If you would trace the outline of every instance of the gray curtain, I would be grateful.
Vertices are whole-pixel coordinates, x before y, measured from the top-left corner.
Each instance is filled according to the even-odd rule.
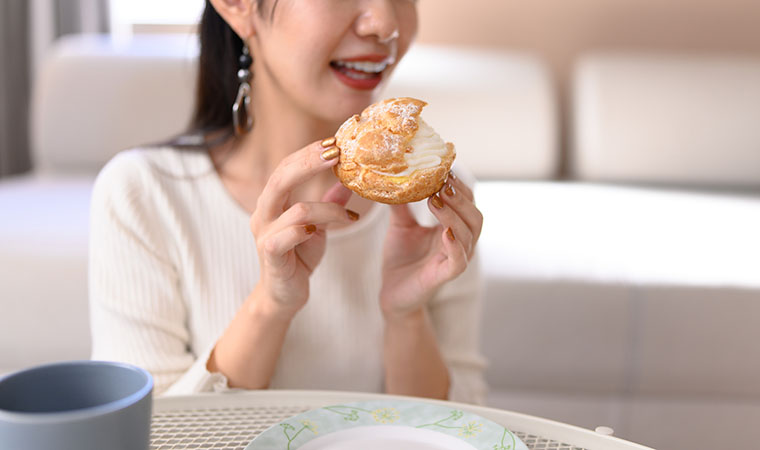
[[[96,32],[100,33],[108,31],[109,18],[108,9],[108,0],[54,0],[54,5],[55,35],[58,37],[68,34],[87,32]]]
[[[27,0],[1,0],[0,5],[0,176],[23,172],[29,170],[31,166],[29,151],[28,120],[29,111],[30,73],[29,37],[27,27],[29,7]]]
[[[0,177],[26,172],[32,168],[29,133],[29,109],[32,73],[33,61],[34,43],[42,52],[57,38],[66,34],[85,32],[108,32],[108,0],[0,0]],[[44,16],[46,20],[39,20],[39,16]],[[44,41],[41,50],[40,39]],[[47,26],[52,29],[40,29]]]

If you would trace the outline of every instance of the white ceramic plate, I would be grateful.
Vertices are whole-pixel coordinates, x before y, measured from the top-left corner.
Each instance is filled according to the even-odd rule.
[[[330,406],[309,411],[286,420],[270,428],[257,437],[247,446],[245,450],[385,450],[390,448],[394,450],[528,450],[524,443],[504,427],[474,414],[438,405],[419,402],[394,400],[361,402]]]

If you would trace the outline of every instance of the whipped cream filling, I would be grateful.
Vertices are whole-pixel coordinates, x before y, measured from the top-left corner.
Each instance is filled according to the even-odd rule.
[[[403,171],[396,173],[390,173],[373,170],[376,174],[393,177],[407,177],[417,171],[436,167],[441,164],[443,158],[449,151],[444,141],[437,132],[423,120],[418,118],[418,131],[409,143],[413,151],[404,154],[406,164],[409,166]]]

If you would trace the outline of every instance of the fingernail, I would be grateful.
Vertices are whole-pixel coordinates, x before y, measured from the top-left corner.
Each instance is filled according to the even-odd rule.
[[[449,172],[448,177],[448,179],[452,180],[456,180],[457,178],[453,172]]]
[[[317,228],[315,225],[311,224],[307,225],[304,226],[304,227],[306,234],[313,234],[315,231],[316,233]]]
[[[336,142],[336,138],[335,137],[332,137],[325,139],[321,142],[321,146],[324,148],[328,148],[334,146]]]
[[[360,213],[359,215],[357,212],[347,209],[346,210],[347,214],[350,220],[354,221],[358,221],[360,217]]]
[[[440,209],[444,208],[444,204],[443,201],[437,196],[439,195],[434,194],[431,198],[431,202],[435,208]]]
[[[449,226],[446,231],[447,236],[451,242],[455,241],[455,237],[451,228]]]
[[[456,193],[452,185],[448,184],[447,184],[444,190],[444,191],[449,197],[453,197],[455,194]]]
[[[332,147],[328,149],[321,153],[320,157],[325,161],[329,161],[334,159],[339,156],[340,152],[340,150],[336,147]]]

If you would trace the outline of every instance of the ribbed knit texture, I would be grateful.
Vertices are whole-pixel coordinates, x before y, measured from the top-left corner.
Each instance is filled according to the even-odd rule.
[[[124,151],[108,163],[98,176],[92,196],[90,242],[90,304],[94,359],[125,361],[146,368],[154,375],[156,393],[186,394],[227,389],[225,377],[206,371],[208,354],[258,280],[259,270],[255,242],[249,228],[249,215],[228,194],[205,152],[183,151],[167,147]],[[383,322],[378,303],[383,238],[388,224],[389,210],[378,203],[354,225],[328,233],[326,253],[311,278],[309,301],[291,323],[270,388],[323,389],[375,392],[383,391]],[[450,399],[482,404],[485,394],[484,361],[479,351],[480,286],[476,260],[461,277],[445,286],[428,308],[452,379]]]

